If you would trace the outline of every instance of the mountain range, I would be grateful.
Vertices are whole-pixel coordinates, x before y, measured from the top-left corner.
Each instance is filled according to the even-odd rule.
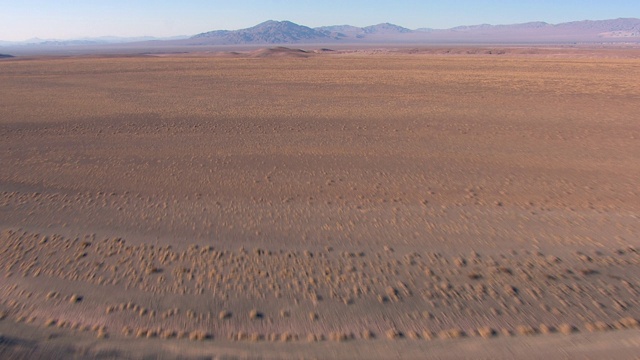
[[[4,41],[0,40],[0,46],[25,45],[60,45],[64,46],[71,45],[94,45],[117,44],[151,41],[166,41],[187,39],[191,36],[153,37],[154,36],[127,37],[109,36],[101,36],[99,37],[89,37],[74,39],[49,39],[33,38],[22,41]]]
[[[454,42],[592,42],[615,41],[640,41],[640,18],[621,18],[617,19],[592,21],[588,20],[556,24],[551,24],[544,22],[535,22],[507,25],[492,25],[486,24],[440,29],[422,28],[413,30],[389,23],[385,23],[364,27],[358,27],[347,25],[327,26],[312,28],[286,21],[267,21],[250,28],[232,31],[219,30],[196,34],[185,42],[194,45],[268,44],[317,43],[385,43]]]
[[[59,46],[72,45],[90,46],[95,45],[131,43],[165,45],[214,45],[309,44],[359,44],[384,44],[473,43],[543,43],[600,42],[640,42],[640,18],[619,18],[608,20],[588,20],[554,24],[543,22],[533,22],[505,25],[495,25],[485,24],[455,27],[448,29],[419,28],[414,30],[388,23],[362,27],[347,25],[324,26],[313,28],[287,21],[278,21],[270,20],[249,28],[237,30],[217,30],[201,33],[190,37],[186,36],[169,38],[138,37],[134,38],[104,37],[67,40],[49,40],[33,39],[25,42],[15,43],[0,41],[0,46],[27,45]]]

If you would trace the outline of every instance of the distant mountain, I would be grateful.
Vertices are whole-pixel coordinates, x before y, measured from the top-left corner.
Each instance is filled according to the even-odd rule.
[[[364,30],[362,28],[349,25],[335,25],[331,26],[324,26],[315,28],[316,30],[326,32],[350,33],[364,33]]]
[[[513,30],[519,31],[528,30],[550,30],[559,33],[571,31],[595,34],[605,33],[615,31],[638,31],[640,28],[640,19],[632,18],[622,18],[618,19],[593,21],[589,20],[562,23],[554,25],[544,22],[532,22],[516,24],[502,25],[495,25],[485,24],[466,26],[460,26],[440,31],[482,31]]]
[[[225,30],[217,30],[198,34],[192,37],[190,43],[199,45],[254,44],[276,44],[299,43],[317,43],[356,40],[363,40],[367,38],[376,38],[376,36],[385,36],[412,33],[412,30],[392,24],[386,23],[369,26],[363,28],[347,25],[341,25],[311,28],[288,21],[276,21],[270,20],[250,28],[231,31]]]
[[[369,26],[362,28],[365,34],[404,34],[413,32],[412,30],[396,25],[388,23],[384,23],[376,25]]]
[[[547,27],[551,27],[554,26],[545,22],[529,22],[527,23],[516,24],[510,25],[495,25],[485,24],[475,25],[459,26],[447,30],[454,31],[484,31],[496,29],[539,29]]]
[[[14,56],[7,54],[0,54],[0,58],[10,58],[14,57]]]
[[[336,25],[332,26],[328,26],[318,27],[314,30],[320,31],[324,33],[328,33],[332,37],[336,39],[350,38],[354,38],[359,39],[364,38],[365,32],[363,28],[353,26],[349,25]]]
[[[286,21],[267,21],[251,28],[231,31],[225,30],[212,31],[193,36],[188,43],[196,45],[239,44],[281,44],[304,43],[347,43],[376,42],[395,43],[464,42],[474,43],[491,42],[499,43],[504,42],[588,42],[640,40],[640,19],[632,18],[591,21],[581,21],[557,24],[551,24],[544,22],[531,22],[518,24],[498,25],[485,24],[461,26],[448,29],[440,29],[424,28],[413,30],[389,23],[385,23],[364,27],[357,27],[349,25],[339,25],[311,28]]]
[[[182,36],[157,37],[152,36],[130,37],[108,36],[96,37],[92,38],[88,38],[78,39],[81,40],[98,41],[111,44],[120,43],[126,43],[148,41],[178,40],[185,39],[189,38],[189,36],[180,35]]]
[[[157,37],[148,36],[134,37],[100,36],[102,37],[90,37],[75,39],[47,39],[33,38],[22,41],[0,41],[0,46],[13,46],[20,45],[43,46],[84,46],[112,44],[119,44],[150,41],[180,40],[190,38],[187,36]]]
[[[555,28],[570,31],[582,31],[592,33],[597,33],[598,36],[605,38],[619,38],[640,37],[640,19],[634,18],[619,18],[621,19],[609,20],[593,21],[587,20],[583,21],[571,22],[555,25]]]
[[[195,40],[199,44],[279,44],[309,42],[320,42],[334,39],[328,31],[317,30],[288,21],[276,21],[270,20],[250,28],[232,31],[220,30],[203,33],[191,37],[191,40]]]
[[[84,46],[99,45],[108,44],[108,42],[96,40],[48,40],[35,43],[29,43],[26,45],[53,46]]]
[[[557,28],[567,29],[586,30],[597,32],[623,31],[632,30],[640,30],[640,19],[634,18],[621,18],[617,19],[595,21],[589,20],[570,22],[553,25]]]
[[[496,43],[569,43],[582,42],[587,43],[610,42],[640,42],[640,18],[621,18],[608,20],[588,20],[554,24],[542,22],[532,22],[517,24],[498,25],[484,24],[460,26],[448,29],[421,28],[413,30],[389,23],[385,23],[363,27],[347,25],[337,25],[312,28],[287,21],[276,21],[270,20],[249,28],[237,30],[215,30],[188,37],[159,38],[151,37],[141,37],[131,38],[109,37],[86,38],[67,40],[45,39],[32,39],[22,42],[0,42],[0,46],[9,48],[27,45],[31,48],[55,48],[67,46],[90,47],[111,44],[120,44],[131,43],[127,47],[143,46],[148,47],[163,46],[214,45],[238,45],[329,44],[333,43],[354,44],[364,43],[377,44],[424,44],[465,43],[469,44]],[[12,49],[6,52],[19,53]]]
[[[477,40],[484,39],[488,41],[535,41],[539,42],[552,41],[578,41],[593,42],[618,39],[622,40],[630,38],[640,38],[640,19],[632,18],[622,18],[618,19],[593,21],[589,20],[555,24],[551,24],[544,22],[533,22],[505,25],[494,25],[484,24],[468,26],[461,26],[443,30],[431,30],[435,38],[449,40],[458,39]]]

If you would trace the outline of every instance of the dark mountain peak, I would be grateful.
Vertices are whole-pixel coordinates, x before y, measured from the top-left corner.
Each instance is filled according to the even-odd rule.
[[[252,27],[243,30],[259,30],[275,28],[285,29],[308,28],[305,26],[299,25],[290,21],[285,20],[283,21],[270,20],[263,22]]]
[[[193,36],[192,39],[209,40],[213,42],[225,44],[278,44],[317,41],[320,41],[331,38],[327,32],[320,31],[288,21],[281,21],[269,20],[249,28],[231,31],[221,30],[204,33]]]

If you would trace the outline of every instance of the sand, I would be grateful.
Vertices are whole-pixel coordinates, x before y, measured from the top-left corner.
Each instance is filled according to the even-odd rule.
[[[634,359],[640,351],[640,265],[640,128],[637,111],[640,94],[640,60],[618,48],[586,52],[542,50],[394,51],[298,51],[279,48],[242,53],[142,56],[15,58],[0,60],[0,301],[0,354],[18,358],[78,357],[367,358],[514,358],[615,357]]]

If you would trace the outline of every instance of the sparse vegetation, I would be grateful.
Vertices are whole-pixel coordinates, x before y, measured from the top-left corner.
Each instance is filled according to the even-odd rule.
[[[598,59],[596,72],[592,60],[507,57],[426,56],[401,53],[377,55],[339,52],[309,54],[303,59],[263,56],[66,58],[3,62],[0,116],[0,202],[3,226],[0,230],[0,319],[4,327],[33,328],[61,342],[83,335],[100,345],[125,340],[177,348],[189,338],[199,350],[218,342],[240,347],[418,346],[432,340],[445,347],[458,341],[513,341],[505,338],[545,334],[526,341],[570,341],[561,334],[597,337],[606,331],[637,329],[640,257],[634,243],[640,229],[633,214],[640,212],[637,185],[637,100],[639,96],[637,59]]]

